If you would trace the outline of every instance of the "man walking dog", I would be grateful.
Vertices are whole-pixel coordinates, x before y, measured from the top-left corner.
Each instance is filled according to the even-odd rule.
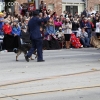
[[[32,47],[28,52],[25,57],[26,61],[29,62],[29,59],[35,50],[37,49],[37,54],[38,58],[37,56],[37,62],[43,62],[44,61],[43,58],[42,49],[42,45],[43,43],[41,34],[40,29],[41,23],[49,20],[49,17],[44,18],[40,19],[39,19],[38,15],[39,15],[38,11],[33,11],[33,18],[31,19],[30,20],[28,24],[28,30],[30,34],[30,38],[32,42]]]

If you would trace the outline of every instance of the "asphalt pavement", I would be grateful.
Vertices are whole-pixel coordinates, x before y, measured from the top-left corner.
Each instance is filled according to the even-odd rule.
[[[20,55],[18,59],[20,60],[17,63],[15,59],[16,54],[12,52],[1,52],[0,55],[0,100],[100,100],[100,51],[95,48],[82,48],[80,49],[73,49],[49,50],[45,50],[43,53],[45,62],[37,62],[37,60],[30,60],[30,62],[26,62],[23,54]],[[34,54],[32,58],[35,58]]]

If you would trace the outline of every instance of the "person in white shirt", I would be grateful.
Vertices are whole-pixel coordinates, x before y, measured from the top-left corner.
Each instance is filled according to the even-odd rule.
[[[63,23],[62,28],[64,30],[64,34],[66,43],[66,48],[69,49],[70,47],[70,40],[72,32],[72,23],[71,23],[69,18],[66,18],[65,22]]]
[[[91,7],[90,6],[90,10],[89,14],[91,15],[92,14],[96,14],[96,11]]]
[[[98,39],[100,39],[100,18],[98,22],[96,22],[96,30],[95,31]]]

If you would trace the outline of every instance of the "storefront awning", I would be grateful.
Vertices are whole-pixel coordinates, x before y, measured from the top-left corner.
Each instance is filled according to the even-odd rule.
[[[84,0],[62,0],[62,2],[67,3],[85,3]]]

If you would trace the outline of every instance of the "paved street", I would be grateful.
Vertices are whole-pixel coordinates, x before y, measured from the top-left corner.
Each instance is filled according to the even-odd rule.
[[[36,59],[32,61],[28,62],[26,62],[23,54],[20,55],[18,59],[20,60],[17,63],[15,60],[15,54],[10,52],[11,53],[0,53],[0,100],[100,100],[100,50],[98,50],[94,48],[84,48],[82,49],[73,49],[65,50],[67,49],[44,51],[44,56],[45,62],[36,62]],[[35,57],[33,54],[33,58]]]

